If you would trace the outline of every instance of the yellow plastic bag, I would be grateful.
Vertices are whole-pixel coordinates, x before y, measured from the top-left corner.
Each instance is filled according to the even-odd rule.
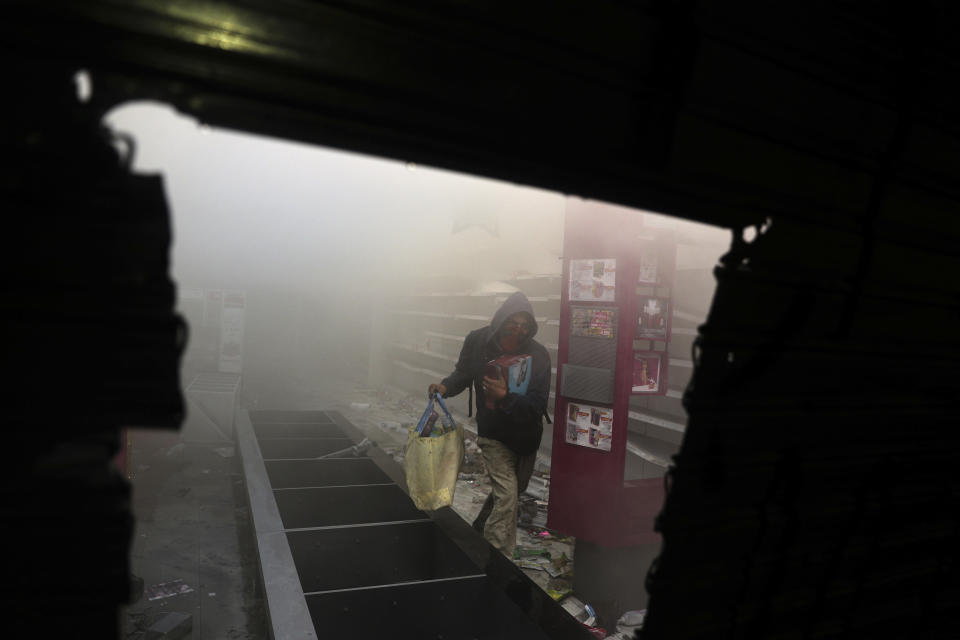
[[[452,504],[459,472],[464,458],[464,438],[462,426],[457,424],[455,429],[436,437],[422,437],[416,426],[410,427],[404,450],[404,468],[409,495],[418,509],[428,511],[439,509]]]

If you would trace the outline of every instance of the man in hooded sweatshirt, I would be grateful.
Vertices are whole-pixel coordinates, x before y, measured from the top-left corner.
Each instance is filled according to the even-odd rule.
[[[531,304],[523,293],[517,292],[509,297],[494,315],[490,325],[470,332],[466,337],[454,372],[440,383],[429,385],[428,394],[439,393],[445,397],[455,396],[470,386],[476,393],[478,441],[492,485],[492,491],[473,525],[496,548],[509,557],[513,555],[516,539],[519,494],[525,489],[532,474],[542,434],[542,418],[546,415],[551,379],[551,362],[547,350],[533,339],[538,329]],[[487,364],[504,355],[530,355],[533,361],[525,374],[531,378],[524,394],[509,392],[507,380],[501,375],[496,378],[486,375]]]

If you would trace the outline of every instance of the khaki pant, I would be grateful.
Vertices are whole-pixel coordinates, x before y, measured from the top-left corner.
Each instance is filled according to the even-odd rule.
[[[518,497],[527,488],[536,460],[536,452],[529,455],[519,456],[498,440],[479,437],[478,443],[482,450],[483,459],[492,484],[492,490],[472,526],[482,533],[491,544],[509,558],[512,558],[516,542],[516,534],[518,515]]]

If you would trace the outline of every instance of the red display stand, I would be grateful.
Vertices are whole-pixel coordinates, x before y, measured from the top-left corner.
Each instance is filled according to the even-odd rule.
[[[624,481],[631,394],[666,394],[667,385],[669,327],[676,250],[669,231],[646,228],[642,212],[572,198],[568,200],[565,225],[558,367],[548,527],[597,545],[619,547],[660,542],[652,524],[664,501],[663,478]],[[646,327],[640,315],[642,301],[647,303]]]

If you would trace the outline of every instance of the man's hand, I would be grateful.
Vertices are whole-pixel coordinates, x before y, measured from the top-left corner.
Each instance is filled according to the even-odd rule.
[[[498,378],[484,377],[483,382],[483,388],[487,397],[495,403],[497,403],[507,395],[507,382],[501,370]]]
[[[428,397],[432,398],[435,394],[439,394],[442,396],[446,393],[447,389],[442,383],[436,384],[430,384],[428,388]]]

